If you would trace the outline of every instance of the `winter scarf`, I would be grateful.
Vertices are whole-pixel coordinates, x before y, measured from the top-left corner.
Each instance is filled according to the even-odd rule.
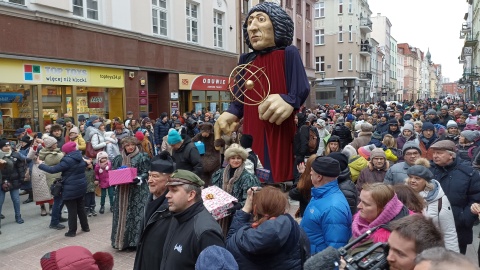
[[[131,158],[135,157],[139,152],[139,148],[137,146],[134,151],[131,153],[127,155],[124,149],[121,153],[122,157],[122,166],[132,167],[131,166]]]
[[[436,134],[433,134],[431,138],[429,139],[426,138],[422,135],[420,135],[420,138],[421,140],[424,144],[427,150],[428,149],[429,149],[432,143],[436,141],[438,137]]]
[[[238,180],[244,169],[246,163],[242,163],[235,171],[235,172],[231,178],[230,177],[230,172],[231,168],[230,164],[227,165],[224,170],[223,175],[223,180],[222,189],[228,193],[231,194],[232,192],[234,183]]]
[[[11,148],[9,152],[5,152],[1,150],[0,151],[0,159],[4,157],[8,157],[12,154],[12,150]]]
[[[432,179],[431,182],[431,184],[435,185],[433,189],[428,191],[428,190],[421,191],[419,194],[421,197],[425,198],[426,202],[429,203],[433,201],[437,196],[439,192],[439,184],[437,180]]]
[[[364,233],[368,230],[383,224],[387,224],[397,216],[400,212],[404,206],[402,202],[398,198],[396,193],[393,198],[386,204],[382,212],[378,215],[376,219],[370,223],[361,217],[359,212],[355,215],[354,220],[352,224],[352,228],[353,238],[356,238]],[[370,238],[374,235],[372,235],[368,238]]]

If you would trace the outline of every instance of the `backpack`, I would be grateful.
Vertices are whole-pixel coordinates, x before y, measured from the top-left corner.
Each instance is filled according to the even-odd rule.
[[[252,151],[251,150],[248,154],[247,160],[248,158],[254,165],[254,171],[255,173],[257,169],[258,159],[257,155]]]
[[[318,137],[314,131],[312,127],[310,127],[309,130],[309,139],[308,144],[309,152],[311,153],[316,151],[318,143]]]

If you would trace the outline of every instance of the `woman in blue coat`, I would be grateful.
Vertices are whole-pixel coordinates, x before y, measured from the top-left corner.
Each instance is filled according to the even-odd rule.
[[[238,264],[240,269],[301,269],[304,262],[310,251],[308,239],[303,231],[298,224],[288,213],[288,200],[285,194],[280,190],[271,186],[267,186],[262,189],[255,187],[248,190],[247,194],[247,199],[243,208],[235,213],[227,238],[226,247],[233,255]],[[253,215],[253,223],[249,222],[252,220]]]
[[[59,164],[52,166],[46,166],[39,158],[37,161],[40,169],[48,173],[55,173],[62,172],[62,185],[63,183],[62,196],[63,200],[68,210],[68,221],[69,229],[65,236],[70,237],[75,237],[77,229],[77,214],[80,221],[82,231],[86,232],[90,231],[86,213],[85,214],[84,201],[84,197],[87,187],[87,183],[85,175],[85,171],[87,164],[84,160],[81,151],[77,150],[77,146],[75,142],[67,142],[62,147],[62,151],[66,154],[61,160]]]

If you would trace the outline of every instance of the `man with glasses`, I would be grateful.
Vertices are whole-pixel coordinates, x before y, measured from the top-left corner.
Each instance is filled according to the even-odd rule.
[[[408,179],[407,171],[410,167],[414,165],[415,161],[420,157],[421,153],[420,147],[413,141],[409,141],[404,144],[402,151],[405,162],[400,162],[396,164],[389,168],[385,176],[384,181],[385,184],[395,185],[396,184],[404,184],[407,177]]]

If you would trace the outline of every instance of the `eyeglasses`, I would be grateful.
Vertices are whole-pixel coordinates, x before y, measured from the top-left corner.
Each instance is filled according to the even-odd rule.
[[[404,156],[417,156],[420,154],[417,152],[412,152],[408,153],[405,153]]]

